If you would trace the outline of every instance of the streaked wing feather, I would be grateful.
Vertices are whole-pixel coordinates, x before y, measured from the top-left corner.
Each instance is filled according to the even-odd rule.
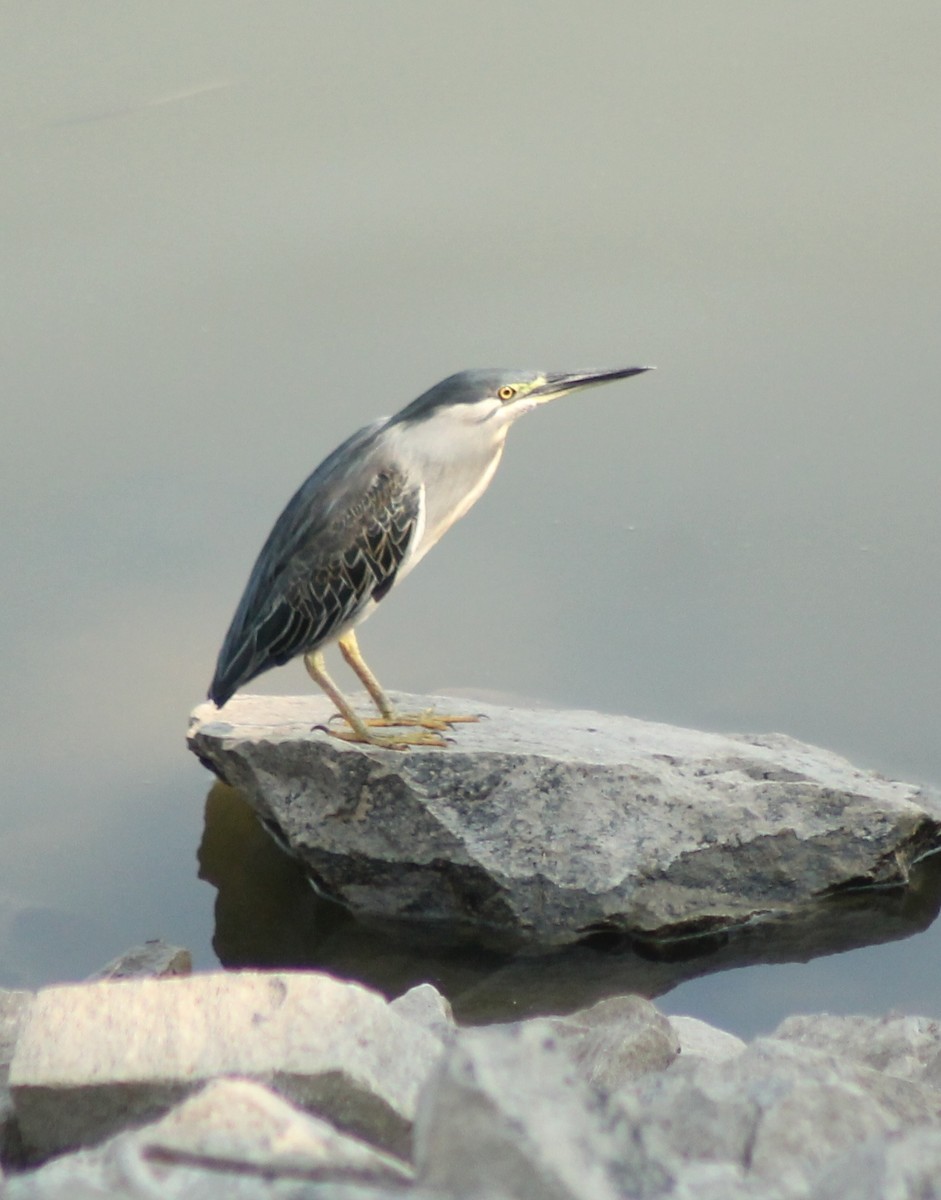
[[[379,600],[390,590],[419,522],[420,493],[403,472],[372,454],[381,423],[361,431],[323,463],[296,493],[276,523],[256,563],[221,650],[209,696],[219,705],[253,677],[327,641],[372,599]]]

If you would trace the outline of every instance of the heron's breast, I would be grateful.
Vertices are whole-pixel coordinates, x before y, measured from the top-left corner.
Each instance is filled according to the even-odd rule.
[[[426,551],[459,519],[465,515],[488,487],[498,466],[502,452],[502,445],[489,455],[487,459],[474,464],[458,463],[425,480],[425,526],[421,550]]]
[[[415,561],[427,553],[458,519],[464,516],[488,487],[498,466],[502,452],[502,445],[485,460],[474,464],[456,463],[447,468],[433,467],[424,477],[423,527],[420,538],[415,548]]]
[[[400,467],[406,470],[410,479],[423,488],[423,508],[420,535],[409,558],[408,566],[413,566],[480,497],[489,485],[500,461],[506,429],[494,429],[483,424],[459,424],[445,414],[440,420],[433,419],[405,431],[395,447]]]

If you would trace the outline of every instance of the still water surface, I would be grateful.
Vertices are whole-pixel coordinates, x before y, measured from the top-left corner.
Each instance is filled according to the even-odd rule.
[[[600,3],[579,14],[571,4],[319,4],[62,7],[41,1],[4,14],[0,78],[3,370],[0,481],[3,551],[0,848],[0,985],[27,986],[85,976],[126,946],[158,934],[193,948],[197,965],[314,962],[395,989],[426,973],[442,982],[468,1018],[520,1009],[581,973],[641,985],[625,955],[558,964],[556,985],[484,955],[381,942],[312,899],[183,748],[187,713],[203,697],[221,636],[265,532],[295,486],[347,433],[465,365],[523,364],[560,369],[656,362],[657,374],[558,403],[519,425],[490,492],[362,631],[364,649],[389,687],[523,697],[721,730],[786,731],[901,779],[940,784],[939,699],[941,273],[939,123],[941,10],[930,0],[898,6],[842,0],[823,6]],[[904,1009],[941,1017],[935,866],[924,864],[914,893],[822,921],[801,940],[715,948],[712,958],[656,966],[660,1002],[744,1033],[773,1026],[785,1011]],[[298,692],[307,680],[297,664],[260,680],[262,690]]]

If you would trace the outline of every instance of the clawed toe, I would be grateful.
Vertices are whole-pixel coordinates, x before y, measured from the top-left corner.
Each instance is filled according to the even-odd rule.
[[[342,713],[334,713],[325,723],[312,727],[349,743],[365,744],[404,750],[414,746],[444,747],[455,740],[445,736],[455,724],[477,722],[482,716],[471,714],[439,714],[431,708],[418,713],[404,713],[390,712],[383,716],[363,717],[353,714],[349,717]],[[373,729],[403,730],[401,732],[386,734],[372,733]],[[338,721],[347,721],[346,727],[338,729],[332,726]]]
[[[356,729],[331,730],[327,731],[331,736],[351,743],[372,745],[389,749],[406,750],[415,746],[444,747],[448,744],[445,739],[430,731],[416,731],[385,735],[368,733],[364,738]]]
[[[418,713],[392,713],[388,716],[366,719],[365,723],[370,726],[387,727],[418,727],[445,732],[457,723],[475,723],[480,719],[477,715],[465,714],[440,714],[431,708]]]

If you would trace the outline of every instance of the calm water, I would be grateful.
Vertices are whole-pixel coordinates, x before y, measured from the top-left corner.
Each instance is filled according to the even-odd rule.
[[[361,632],[370,660],[391,688],[504,694],[721,730],[786,731],[898,778],[941,784],[937,602],[941,581],[938,467],[941,279],[938,44],[941,10],[930,0],[900,6],[844,0],[821,6],[598,3],[585,16],[569,5],[280,3],[274,10],[225,4],[63,8],[42,2],[7,9],[0,38],[3,404],[0,473],[3,544],[0,899],[0,985],[28,986],[86,975],[126,946],[158,934],[191,947],[199,967],[254,961],[320,963],[393,989],[413,981],[422,958],[469,1018],[555,993],[549,976],[475,952],[383,942],[318,903],[183,748],[188,711],[203,697],[221,637],[262,538],[290,492],[344,435],[464,365],[522,364],[564,369],[654,361],[657,374],[558,403],[515,428],[492,490]],[[941,1011],[935,868],[926,863],[914,892],[753,944],[716,947],[711,957],[644,968],[620,953],[552,964],[561,1006],[574,976],[655,991],[665,1005],[749,1033],[796,1009]],[[262,690],[302,690],[307,677],[296,664],[261,680]]]

